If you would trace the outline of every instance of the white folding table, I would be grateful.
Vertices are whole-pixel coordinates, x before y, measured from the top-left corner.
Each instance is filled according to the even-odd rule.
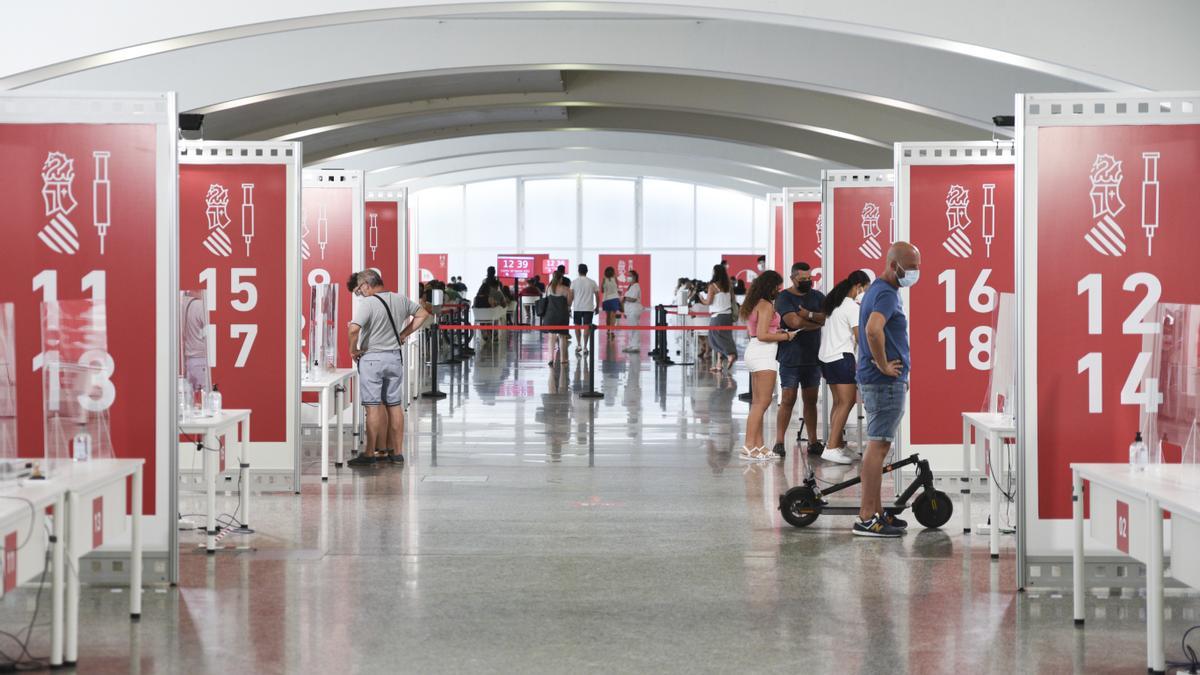
[[[975,473],[972,468],[972,455],[979,456],[979,463],[988,476],[990,509],[989,546],[991,560],[999,559],[999,519],[1000,491],[997,484],[998,476],[992,461],[1005,438],[1014,438],[1017,432],[1014,418],[1010,415],[980,412],[963,412],[963,467],[964,475],[962,492],[963,533],[971,532],[971,496]],[[974,447],[977,452],[972,453],[972,429],[975,430]]]
[[[251,409],[225,409],[218,413],[207,417],[187,417],[178,421],[178,432],[183,435],[202,435],[203,470],[206,487],[206,553],[215,554],[217,534],[216,484],[218,472],[224,470],[224,449],[218,440],[225,436],[228,445],[230,434],[239,437],[239,506],[238,513],[240,522],[248,529],[250,518],[250,501],[249,496],[251,491],[249,453],[250,423]]]
[[[302,392],[317,392],[320,398],[319,407],[321,442],[321,480],[328,481],[329,446],[328,427],[330,411],[330,400],[332,397],[334,412],[336,417],[337,449],[336,467],[341,468],[344,462],[344,446],[342,413],[344,406],[343,394],[357,384],[357,369],[350,368],[310,373],[301,383]],[[356,395],[352,407],[352,421],[355,447],[357,451],[360,426],[359,406]]]
[[[44,535],[44,520],[47,507],[53,507],[54,523],[54,536],[51,542],[51,665],[61,666],[63,662],[63,557],[66,486],[62,480],[25,480],[0,488],[0,546],[3,556],[0,563],[0,597],[17,586],[37,578],[45,571],[47,539]]]
[[[1146,564],[1147,665],[1151,673],[1165,673],[1163,622],[1164,553],[1163,512],[1170,512],[1172,529],[1172,576],[1178,581],[1200,589],[1200,465],[1152,464],[1140,470],[1127,464],[1103,464],[1071,463],[1074,535],[1073,568],[1074,623],[1083,627],[1085,618],[1084,567],[1085,561],[1083,483],[1089,481],[1091,538]]]

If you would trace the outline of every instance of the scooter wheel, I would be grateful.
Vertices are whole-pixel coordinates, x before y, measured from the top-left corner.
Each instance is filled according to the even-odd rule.
[[[953,510],[952,502],[946,493],[935,490],[926,490],[913,501],[912,508],[913,514],[919,523],[925,527],[934,529],[942,527],[951,517]]]
[[[790,524],[799,528],[806,527],[815,521],[821,513],[822,505],[810,488],[805,486],[799,486],[791,489],[780,497],[780,508],[783,518]]]

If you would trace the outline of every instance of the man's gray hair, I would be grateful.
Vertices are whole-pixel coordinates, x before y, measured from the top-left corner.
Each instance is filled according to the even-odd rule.
[[[373,269],[368,268],[368,269],[358,272],[358,280],[360,284],[365,284],[372,288],[384,286],[383,281],[380,273]]]

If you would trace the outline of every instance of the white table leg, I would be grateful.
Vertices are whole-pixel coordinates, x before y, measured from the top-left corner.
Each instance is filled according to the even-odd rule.
[[[131,501],[131,542],[130,565],[130,611],[132,620],[140,620],[142,608],[142,555],[141,522],[143,506],[142,501],[143,465],[139,465],[133,475]]]
[[[1164,603],[1163,584],[1163,521],[1162,512],[1157,499],[1151,497],[1148,501],[1148,513],[1149,525],[1146,597],[1147,597],[1147,643],[1148,669],[1153,673],[1165,673],[1165,657],[1163,645],[1163,607]]]
[[[994,560],[999,560],[1000,532],[999,517],[1000,499],[999,488],[997,484],[998,474],[994,461],[997,455],[997,449],[1001,440],[998,434],[990,433],[988,439],[985,454],[988,471],[989,497],[990,505],[989,518],[990,522],[989,535],[990,557]]]
[[[77,658],[78,618],[79,594],[79,560],[70,541],[80,523],[76,522],[77,500],[73,493],[68,492],[66,498],[66,513],[68,520],[66,536],[67,541],[64,552],[67,567],[66,576],[66,590],[65,652],[64,663],[71,666],[75,665]]]
[[[970,422],[964,416],[963,421],[963,477],[961,481],[960,494],[962,503],[963,521],[963,533],[971,533],[971,495],[972,473],[971,433],[972,429]]]
[[[64,551],[66,528],[65,495],[59,494],[54,505],[54,521],[53,525],[54,541],[52,545],[52,583],[51,594],[52,598],[51,649],[50,663],[53,668],[63,664],[64,594]]]
[[[1073,543],[1073,594],[1074,624],[1081,627],[1084,623],[1085,614],[1084,601],[1084,548],[1083,544],[1084,526],[1083,482],[1078,470],[1072,470]]]
[[[248,528],[250,520],[250,499],[251,485],[249,456],[250,418],[246,417],[239,425],[240,444],[239,461],[240,482],[239,493],[240,520],[243,526]]]
[[[344,435],[343,412],[345,405],[345,399],[344,386],[339,385],[334,390],[334,409],[337,444],[337,457],[335,466],[339,468],[343,466],[344,462]]]
[[[361,427],[360,404],[358,393],[359,391],[357,370],[348,380],[348,385],[347,397],[351,401],[352,409],[353,428],[352,435],[354,445],[352,454],[358,454],[362,449],[363,430]]]
[[[216,519],[216,477],[220,438],[214,432],[206,432],[204,440],[203,465],[206,487],[206,553],[211,554],[215,553],[217,528]]]
[[[321,440],[320,473],[322,481],[328,481],[329,474],[328,470],[329,454],[328,420],[329,410],[329,386],[322,388],[319,397],[319,408]]]

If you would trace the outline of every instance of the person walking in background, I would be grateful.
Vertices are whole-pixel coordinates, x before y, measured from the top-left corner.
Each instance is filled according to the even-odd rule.
[[[571,288],[573,314],[572,319],[575,326],[591,326],[597,305],[597,294],[598,288],[595,282],[587,276],[588,268],[586,264],[579,264],[577,268],[578,274],[574,284]],[[581,334],[581,329],[576,329],[576,354],[587,353],[587,346],[583,341]]]
[[[605,326],[615,326],[617,321],[617,315],[621,310],[621,304],[619,288],[615,276],[615,269],[611,266],[607,266],[604,271],[604,278],[602,284],[602,308],[605,313]],[[614,331],[606,331],[608,341],[615,338]]]
[[[713,266],[713,274],[706,293],[700,302],[709,307],[711,327],[727,327],[733,325],[733,302],[731,285],[725,263]],[[719,372],[727,367],[731,369],[737,358],[736,345],[731,331],[718,329],[709,332],[708,339],[709,347],[717,354],[719,361],[710,371]]]
[[[911,362],[908,338],[908,323],[898,289],[914,285],[919,279],[921,259],[920,251],[909,242],[893,243],[887,253],[887,266],[863,296],[859,313],[857,376],[867,418],[868,442],[860,473],[862,477],[862,501],[858,520],[853,525],[852,534],[869,537],[899,537],[908,525],[882,506],[881,489],[883,464],[889,452],[904,410]]]
[[[776,351],[780,343],[792,340],[796,332],[779,332],[779,317],[775,310],[774,303],[783,278],[775,271],[766,271],[752,283],[740,312],[740,317],[746,321],[747,331],[750,338],[745,357],[747,367],[750,371],[752,399],[746,422],[745,441],[740,452],[741,459],[753,461],[769,460],[777,456],[765,444],[763,436],[764,417],[774,394],[777,367]]]
[[[626,321],[626,325],[635,326],[640,325],[640,321],[643,310],[642,297],[642,290],[640,286],[638,272],[631,269],[626,273],[631,282],[622,299]],[[640,336],[633,334],[630,340],[631,344],[623,350],[628,353],[635,353],[640,351]]]
[[[868,275],[862,270],[856,270],[833,288],[825,298],[823,311],[827,317],[821,335],[819,357],[823,376],[832,393],[832,406],[828,436],[828,446],[821,455],[824,460],[846,465],[862,457],[861,448],[855,453],[847,448],[845,440],[845,426],[857,397],[856,367],[857,335],[860,308],[857,300],[871,283]]]
[[[550,326],[561,326],[566,325],[570,322],[571,290],[564,280],[563,274],[557,270],[553,275],[545,296],[543,300],[546,304],[546,308],[542,318],[543,324]],[[551,337],[551,358],[549,362],[551,366],[562,363],[567,357],[567,344],[566,337],[569,331],[564,329],[554,329],[546,331]]]
[[[799,334],[791,343],[780,345],[777,356],[780,363],[779,375],[782,393],[777,416],[777,436],[773,451],[780,456],[785,456],[785,438],[799,390],[803,408],[802,417],[807,434],[809,454],[822,455],[824,447],[817,436],[817,407],[821,377],[819,354],[822,327],[826,320],[823,308],[825,296],[819,291],[814,290],[810,265],[805,262],[795,262],[790,269],[792,286],[779,294],[775,306],[785,327]]]

